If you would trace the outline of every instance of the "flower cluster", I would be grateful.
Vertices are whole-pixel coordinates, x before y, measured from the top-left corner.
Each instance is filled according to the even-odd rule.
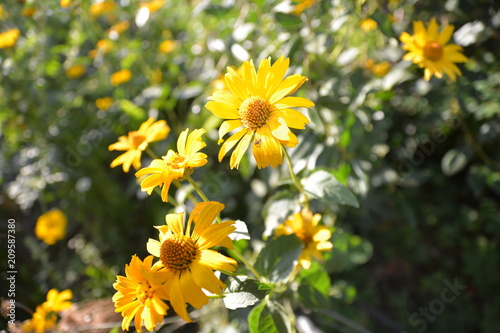
[[[72,292],[70,289],[59,292],[55,289],[51,289],[47,294],[47,300],[37,307],[31,318],[23,323],[22,328],[23,332],[32,333],[30,332],[39,333],[43,333],[53,329],[56,325],[58,320],[58,313],[71,307]]]

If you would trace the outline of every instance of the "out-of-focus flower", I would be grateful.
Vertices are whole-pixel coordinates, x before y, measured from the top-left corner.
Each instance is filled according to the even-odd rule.
[[[104,14],[111,12],[116,6],[115,2],[111,0],[106,0],[101,2],[92,4],[90,7],[90,12],[91,16],[95,17]]]
[[[72,291],[68,289],[60,292],[57,291],[57,289],[51,289],[47,294],[47,300],[42,305],[47,309],[54,312],[58,312],[63,311],[71,307],[72,303],[71,300],[73,296]]]
[[[110,35],[117,34],[119,35],[126,31],[130,26],[130,22],[127,20],[125,20],[115,24],[108,29],[108,34]]]
[[[53,209],[41,215],[38,219],[35,228],[35,233],[37,237],[49,245],[53,245],[58,241],[64,238],[66,233],[67,219],[64,213],[59,209]]]
[[[112,86],[117,86],[121,84],[125,83],[131,80],[132,76],[132,72],[128,69],[124,69],[119,71],[112,74],[110,78],[110,82]]]
[[[176,42],[172,40],[165,40],[167,41],[163,41],[159,46],[159,51],[166,54],[173,52],[176,46]]]
[[[86,69],[84,65],[74,65],[66,69],[66,76],[71,79],[75,79],[80,77],[84,74]]]
[[[330,230],[325,226],[319,226],[318,224],[321,219],[321,215],[319,214],[312,215],[312,212],[304,208],[301,212],[292,215],[282,224],[277,227],[275,231],[276,236],[295,234],[303,243],[303,248],[299,258],[299,265],[306,269],[311,268],[312,259],[323,260],[323,256],[321,252],[332,249],[332,243],[328,241],[332,235]]]
[[[125,270],[126,276],[117,276],[117,279],[113,286],[117,291],[112,298],[117,312],[121,312],[123,317],[122,324],[122,330],[128,330],[133,319],[137,332],[141,332],[143,324],[148,331],[153,331],[158,323],[162,322],[163,318],[167,314],[168,306],[163,300],[169,298],[162,284],[167,278],[166,272],[159,271],[159,267],[152,267],[153,256],[149,256],[142,262],[135,254],[131,260],[130,265],[126,265]]]
[[[379,63],[375,63],[375,61],[371,59],[370,59],[365,62],[365,68],[367,68],[370,72],[376,76],[381,77],[385,76],[389,71],[391,67],[390,63],[387,61],[383,61]]]
[[[186,308],[186,302],[198,309],[208,303],[208,296],[201,290],[203,288],[214,294],[221,294],[225,285],[222,281],[215,276],[213,270],[223,270],[233,272],[237,269],[237,262],[233,259],[225,256],[209,248],[220,246],[234,250],[233,241],[227,236],[235,230],[234,221],[229,221],[213,224],[214,220],[225,206],[217,201],[197,203],[190,215],[186,225],[184,223],[184,213],[166,215],[166,225],[160,226],[159,241],[150,239],[147,244],[147,249],[149,253],[160,259],[154,267],[162,267],[167,274],[167,280],[165,284],[166,291],[169,296],[170,304],[178,315],[187,322],[191,321]]]
[[[96,49],[89,51],[89,56],[90,58],[94,58],[99,54],[104,55],[110,52],[112,47],[112,43],[110,40],[106,39],[102,39],[98,41],[96,45]]]
[[[206,131],[203,129],[195,129],[188,137],[188,128],[179,135],[177,143],[178,154],[170,149],[162,159],[154,159],[149,166],[142,169],[136,172],[136,177],[147,175],[140,184],[141,190],[151,194],[155,187],[157,186],[162,188],[161,195],[162,201],[168,202],[168,191],[172,181],[175,179],[181,179],[190,175],[193,171],[193,167],[201,167],[207,163],[207,155],[198,151],[207,145],[202,141],[201,137]]]
[[[5,11],[3,5],[0,4],[0,19],[2,19],[5,13]]]
[[[71,0],[60,0],[60,5],[62,8],[66,8],[69,7]]]
[[[305,10],[313,6],[317,1],[318,0],[300,0],[296,1],[296,4],[291,13],[295,15],[299,15]]]
[[[376,21],[370,18],[365,18],[367,19],[364,19],[359,23],[362,30],[366,33],[376,29],[378,25]]]
[[[31,7],[26,7],[22,9],[21,14],[22,15],[26,17],[32,17],[35,13],[37,11],[36,7],[30,6]]]
[[[217,90],[209,98],[209,102],[205,105],[214,115],[227,120],[222,123],[219,129],[219,144],[223,142],[219,154],[219,162],[234,147],[236,146],[231,156],[230,163],[231,168],[238,168],[240,161],[253,140],[252,151],[259,168],[270,166],[275,167],[283,163],[282,146],[295,147],[298,143],[297,137],[291,132],[289,128],[302,129],[309,123],[309,119],[292,107],[312,107],[315,103],[305,98],[287,96],[298,90],[307,79],[299,73],[283,78],[289,66],[289,59],[282,56],[271,66],[271,58],[262,60],[257,72],[252,61],[245,61],[242,66],[242,75],[237,74],[234,69],[229,67],[225,79],[228,90]],[[224,141],[223,137],[228,133],[239,128],[237,132]]]
[[[154,118],[150,118],[141,125],[138,131],[132,131],[126,136],[120,136],[117,142],[108,147],[109,151],[115,150],[122,151],[126,151],[125,153],[119,156],[114,160],[112,161],[111,165],[112,168],[122,164],[124,172],[128,172],[131,165],[137,170],[141,167],[141,160],[142,152],[148,147],[149,143],[162,140],[168,136],[170,129],[165,120],[154,122]]]
[[[162,8],[164,4],[164,0],[153,0],[149,1],[142,1],[141,4],[141,8],[144,7],[148,9],[150,13],[153,13],[157,11]]]
[[[428,82],[433,75],[438,78],[442,78],[444,72],[454,81],[456,81],[456,76],[462,76],[460,69],[454,63],[463,63],[469,59],[462,54],[462,47],[456,44],[448,43],[453,33],[454,29],[454,25],[448,25],[443,28],[441,32],[438,31],[439,27],[435,19],[436,18],[432,18],[427,30],[422,21],[414,21],[413,24],[414,35],[410,35],[404,31],[400,36],[400,40],[404,43],[403,48],[409,52],[403,56],[403,60],[411,61],[416,64],[421,68],[425,68],[424,73],[424,79]]]
[[[0,34],[0,49],[5,48],[9,48],[15,45],[20,35],[20,30],[16,28],[15,28],[7,30],[1,33]]]
[[[111,107],[113,103],[113,99],[110,97],[105,97],[101,98],[98,98],[95,102],[96,107],[104,111],[106,111]]]
[[[72,296],[72,291],[68,289],[59,293],[56,289],[51,289],[47,294],[47,300],[41,305],[37,307],[31,318],[23,323],[22,328],[23,332],[45,333],[55,327],[58,319],[57,314],[61,311],[68,309],[72,304],[71,300]]]

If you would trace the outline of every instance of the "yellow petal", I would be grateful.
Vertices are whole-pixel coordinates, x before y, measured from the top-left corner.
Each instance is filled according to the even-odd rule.
[[[258,168],[266,167],[270,165],[274,168],[282,164],[282,158],[281,145],[278,140],[273,137],[270,131],[268,126],[266,125],[257,130],[254,140],[254,143],[252,147],[252,151],[257,164]]]
[[[270,104],[274,104],[280,100],[284,97],[295,92],[299,88],[303,85],[303,83],[307,81],[307,78],[299,74],[289,76],[282,81],[273,94],[269,99]]]
[[[225,141],[221,147],[218,157],[220,162],[227,153],[230,150],[234,147],[243,136],[247,134],[247,130],[242,128],[241,130],[234,134]]]
[[[253,136],[249,130],[246,135],[245,134],[241,140],[240,140],[232,154],[230,160],[230,164],[231,168],[238,168],[242,158],[247,150],[249,146]]]
[[[452,25],[449,25],[445,26],[439,35],[437,41],[439,44],[444,45],[448,43],[451,38],[452,35],[454,30],[454,26]]]

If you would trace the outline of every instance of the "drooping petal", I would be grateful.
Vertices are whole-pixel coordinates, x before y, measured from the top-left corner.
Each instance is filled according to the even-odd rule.
[[[230,164],[231,168],[238,168],[241,161],[250,144],[252,137],[251,131],[247,131],[247,134],[243,136],[244,137],[240,140],[232,154],[230,160]]]

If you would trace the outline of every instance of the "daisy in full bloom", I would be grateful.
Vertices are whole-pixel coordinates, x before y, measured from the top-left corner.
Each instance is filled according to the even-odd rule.
[[[462,76],[461,70],[454,63],[463,63],[469,59],[462,54],[462,47],[451,43],[447,44],[452,36],[454,29],[453,25],[445,26],[440,33],[435,18],[432,18],[427,30],[422,21],[413,21],[414,36],[410,35],[405,31],[400,35],[400,39],[404,44],[403,49],[410,52],[404,55],[403,60],[411,61],[416,64],[421,68],[425,68],[424,74],[424,78],[427,82],[434,75],[438,78],[442,78],[444,72],[454,81],[456,81],[456,75]]]
[[[123,317],[122,326],[122,330],[128,330],[131,322],[133,320],[137,331],[141,332],[143,324],[148,331],[153,331],[158,323],[161,323],[169,307],[163,300],[169,298],[162,285],[166,278],[166,273],[160,271],[152,265],[153,256],[148,256],[143,262],[138,257],[134,255],[131,260],[130,265],[126,265],[125,270],[126,276],[117,276],[117,279],[113,286],[117,291],[112,297],[115,307],[115,312],[121,312]]]
[[[131,165],[137,170],[141,167],[141,160],[142,152],[148,147],[149,143],[162,140],[168,136],[170,129],[165,120],[154,122],[154,118],[150,118],[141,125],[138,131],[131,131],[128,135],[120,136],[118,139],[119,141],[113,144],[108,147],[109,151],[115,150],[122,151],[126,151],[125,153],[117,157],[110,165],[112,168],[122,164],[124,172],[128,172]]]
[[[328,241],[331,237],[331,231],[325,226],[317,225],[321,219],[320,213],[313,215],[311,211],[304,209],[300,212],[292,215],[282,224],[277,227],[275,231],[276,236],[295,234],[303,243],[303,249],[299,258],[299,265],[308,270],[311,267],[312,259],[320,260],[324,259],[321,252],[332,249],[333,245]]]
[[[229,66],[225,78],[227,89],[215,91],[206,106],[212,113],[219,117],[227,120],[222,123],[219,129],[219,144],[223,142],[219,154],[219,162],[235,146],[230,161],[231,168],[238,168],[242,157],[253,140],[252,149],[258,168],[266,167],[270,165],[275,168],[283,163],[282,146],[295,147],[298,143],[297,137],[291,132],[290,128],[303,129],[310,120],[292,107],[312,107],[315,103],[305,98],[288,96],[300,88],[307,78],[299,74],[295,74],[284,78],[286,72],[289,66],[289,59],[282,56],[271,66],[271,58],[262,60],[257,72],[251,60],[243,63],[240,75]],[[223,138],[228,132],[239,129],[224,142]]]
[[[168,275],[165,287],[169,297],[170,304],[178,315],[187,322],[191,321],[186,308],[186,302],[198,309],[208,303],[208,296],[201,290],[203,288],[214,294],[221,294],[225,284],[215,276],[213,270],[223,270],[233,272],[238,268],[235,260],[210,249],[215,246],[219,246],[234,249],[232,240],[227,236],[237,229],[233,226],[234,221],[226,221],[221,223],[211,224],[225,206],[219,202],[201,202],[196,205],[191,214],[186,225],[184,223],[184,213],[166,215],[166,225],[156,227],[160,230],[159,241],[150,238],[147,244],[148,252],[160,259],[155,265],[162,268]]]
[[[47,294],[47,300],[41,305],[37,306],[36,311],[33,313],[32,318],[24,322],[22,326],[23,332],[28,332],[43,333],[55,327],[58,319],[57,314],[71,307],[72,303],[70,300],[72,297],[72,291],[68,289],[59,293],[56,289],[51,289]]]
[[[35,235],[44,242],[49,245],[53,245],[58,241],[64,238],[66,233],[67,219],[64,213],[59,209],[53,209],[41,215],[38,219],[35,226]]]
[[[149,175],[140,182],[141,190],[151,194],[156,186],[162,187],[161,195],[163,202],[168,202],[168,191],[172,181],[175,179],[181,179],[190,175],[193,171],[193,167],[201,167],[207,163],[207,155],[198,151],[207,145],[201,140],[201,136],[206,132],[204,129],[195,129],[188,137],[188,128],[180,134],[177,143],[178,154],[170,149],[162,159],[154,159],[149,166],[142,169],[135,173],[136,177]]]

